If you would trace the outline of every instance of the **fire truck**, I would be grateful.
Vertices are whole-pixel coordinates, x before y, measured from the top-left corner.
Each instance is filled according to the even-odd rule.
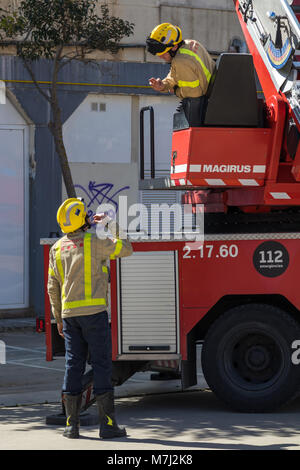
[[[183,191],[182,202],[190,208],[197,226],[198,206],[204,208],[204,241],[197,246],[184,239],[133,241],[133,256],[110,261],[110,296],[113,374],[114,386],[120,385],[138,371],[165,371],[180,377],[183,390],[197,384],[197,345],[202,344],[201,362],[204,376],[209,387],[221,401],[234,410],[245,412],[265,412],[277,409],[295,398],[300,391],[300,290],[298,286],[300,270],[300,84],[298,78],[300,29],[298,20],[300,2],[288,0],[234,0],[235,9],[250,53],[225,53],[220,55],[207,94],[203,97],[183,100],[173,119],[172,148],[169,177],[155,178],[153,111],[151,107],[141,109],[141,134],[140,189]],[[48,297],[45,293],[45,312],[47,361],[62,351],[55,333]],[[144,114],[149,111],[151,118],[151,178],[144,178]],[[84,410],[93,404],[91,371],[84,378],[85,391]],[[49,248],[54,240],[43,240],[45,263],[45,284],[47,280]]]

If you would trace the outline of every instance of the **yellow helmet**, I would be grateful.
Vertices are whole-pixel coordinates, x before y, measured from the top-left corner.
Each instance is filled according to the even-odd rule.
[[[182,42],[182,33],[180,28],[176,26],[169,23],[162,23],[154,28],[150,35],[146,41],[147,49],[151,54],[159,56],[169,51],[176,45]]]
[[[57,212],[57,221],[63,233],[68,233],[73,232],[85,225],[87,213],[85,207],[84,202],[78,198],[69,198],[62,203]]]

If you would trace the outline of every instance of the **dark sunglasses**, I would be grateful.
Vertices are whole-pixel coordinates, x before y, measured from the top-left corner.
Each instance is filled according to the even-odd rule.
[[[166,50],[165,49],[173,46],[173,41],[167,45],[165,44],[160,43],[160,42],[149,37],[148,37],[146,41],[146,43],[147,51],[153,55],[155,55],[158,53],[162,53]]]

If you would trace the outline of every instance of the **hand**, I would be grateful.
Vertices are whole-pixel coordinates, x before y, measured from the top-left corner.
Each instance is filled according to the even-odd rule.
[[[199,47],[199,43],[198,45],[197,41],[192,40],[190,43],[189,48],[190,46],[190,50],[196,53],[197,53]]]
[[[64,338],[63,329],[63,323],[61,322],[57,322],[57,326],[58,334],[63,338]]]
[[[152,78],[149,79],[149,83],[152,88],[156,91],[162,91],[164,87],[162,80],[159,78],[156,79],[152,77]]]
[[[111,217],[108,216],[107,213],[102,213],[98,214],[95,214],[93,217],[93,222],[96,223],[100,223],[104,225],[105,225],[112,220]]]

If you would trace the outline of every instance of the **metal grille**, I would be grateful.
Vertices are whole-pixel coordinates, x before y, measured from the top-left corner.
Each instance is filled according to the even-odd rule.
[[[170,218],[166,221],[166,226],[164,229],[163,222],[163,218],[161,213],[157,210],[155,211],[153,207],[154,204],[160,207],[164,204],[171,208],[175,204],[180,204],[180,194],[175,191],[152,191],[142,190],[140,193],[140,197],[141,203],[145,205],[148,212],[148,216],[147,220],[142,220],[142,227],[148,229],[148,235],[168,233],[173,234],[175,229],[174,224],[174,212],[170,210]],[[181,220],[183,220],[183,207],[182,209],[181,216]]]

